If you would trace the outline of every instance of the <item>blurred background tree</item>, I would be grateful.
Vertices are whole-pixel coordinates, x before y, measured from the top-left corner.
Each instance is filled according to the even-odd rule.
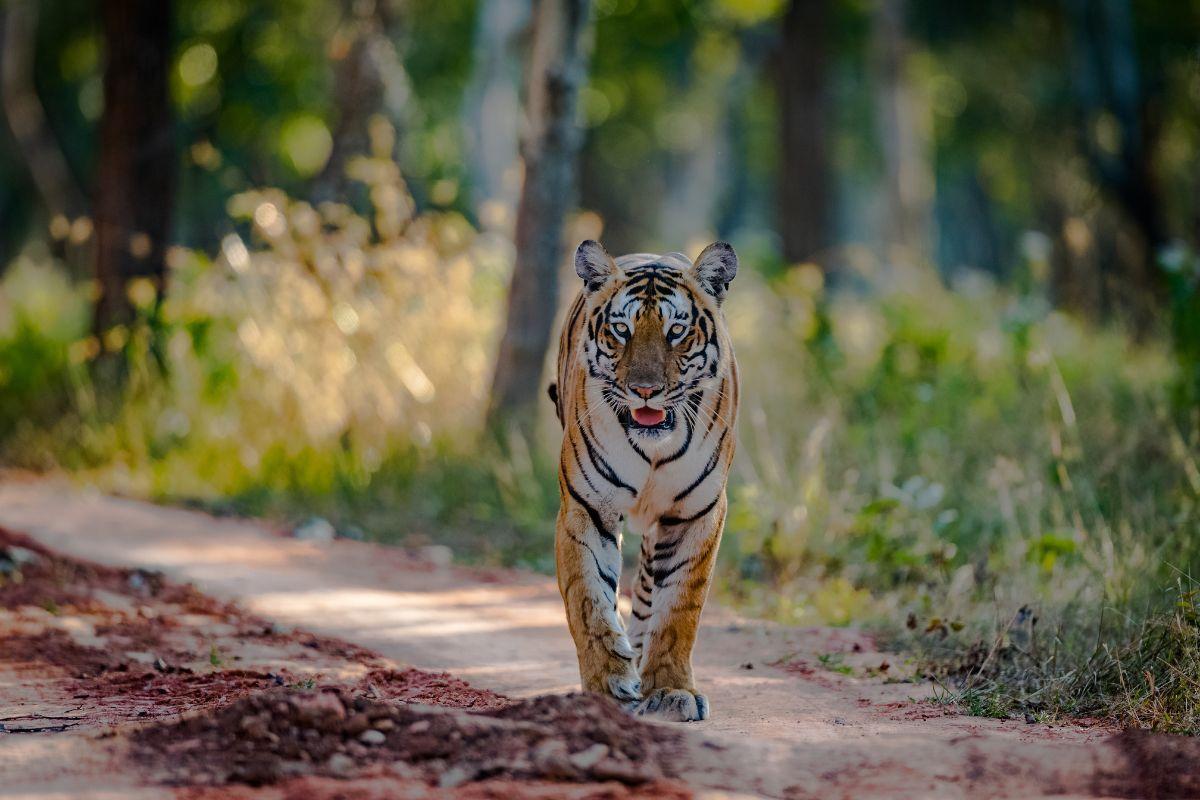
[[[1050,244],[1049,274],[1036,276],[1056,304],[1103,318],[1114,313],[1151,328],[1165,305],[1161,249],[1172,242],[1195,242],[1196,10],[1185,3],[1066,0],[1062,4],[991,0],[969,11],[941,0],[604,0],[596,4],[595,54],[577,120],[583,135],[579,207],[597,212],[613,250],[677,247],[712,234],[742,240],[785,265],[818,259],[827,269],[846,258],[847,246],[866,245],[879,259],[933,262],[949,278],[961,266],[1011,275],[1026,259],[1031,233]],[[514,0],[199,1],[158,23],[165,57],[152,60],[148,37],[141,46],[113,49],[110,38],[139,35],[151,11],[130,3],[15,2],[6,7],[4,184],[0,228],[5,263],[29,240],[51,240],[61,251],[74,240],[90,236],[86,225],[67,230],[96,203],[93,225],[109,216],[125,170],[109,166],[122,149],[107,143],[119,126],[122,61],[105,53],[136,52],[145,92],[166,81],[172,100],[142,104],[160,117],[137,134],[144,149],[138,156],[164,187],[145,187],[143,203],[176,220],[172,242],[210,250],[230,230],[224,202],[249,186],[272,185],[314,200],[366,200],[347,183],[346,163],[355,153],[365,152],[367,119],[383,113],[400,132],[396,156],[420,207],[454,208],[478,225],[512,226],[520,181],[517,136],[531,65],[524,55],[538,52],[530,4]],[[103,272],[115,252],[98,226],[96,268]],[[155,249],[164,223],[139,220],[134,233],[147,233]],[[128,20],[131,34],[113,28],[113,20]]]

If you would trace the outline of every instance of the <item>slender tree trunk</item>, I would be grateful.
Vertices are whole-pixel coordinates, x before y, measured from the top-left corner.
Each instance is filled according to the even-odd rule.
[[[879,0],[875,7],[872,24],[872,67],[874,82],[877,133],[884,161],[886,199],[883,238],[887,260],[921,264],[928,260],[931,228],[931,205],[933,197],[933,181],[926,150],[928,133],[921,103],[907,75],[908,46],[905,25],[906,0]]]
[[[85,213],[86,201],[70,170],[59,144],[50,128],[34,82],[34,48],[40,3],[36,0],[11,0],[0,12],[3,28],[3,37],[0,45],[0,86],[5,114],[18,150],[49,215],[71,221]],[[60,255],[68,256],[68,261],[74,265],[78,262],[80,253],[62,251]]]
[[[94,211],[96,227],[95,272],[100,291],[95,310],[95,330],[100,334],[131,319],[133,311],[126,292],[130,279],[145,276],[161,292],[165,274],[165,255],[171,228],[177,158],[168,82],[171,54],[172,0],[102,0],[101,13],[107,59],[103,79],[105,105],[101,122]]]
[[[577,96],[587,77],[587,38],[591,14],[590,0],[538,0],[534,12],[534,32],[529,65],[525,128],[521,147],[524,164],[524,182],[518,207],[515,237],[516,259],[510,288],[506,327],[500,346],[492,388],[489,424],[514,424],[527,436],[531,434],[537,405],[545,397],[542,374],[558,298],[558,273],[564,253],[563,241],[565,214],[575,204],[577,163],[583,133],[577,122]]]
[[[825,250],[832,242],[833,190],[829,159],[829,101],[827,87],[827,50],[830,0],[792,0],[783,19],[781,49],[778,60],[777,79],[781,163],[778,192],[778,224],[784,258],[789,265],[807,261],[827,261]]]
[[[368,124],[370,117],[382,108],[385,86],[379,63],[381,49],[391,46],[384,36],[382,10],[377,2],[359,2],[355,0],[344,0],[344,21],[334,37],[332,58],[334,62],[334,103],[336,114],[330,156],[320,174],[313,181],[312,196],[315,201],[342,200],[347,186],[346,166],[351,157],[369,153]]]
[[[484,226],[511,226],[512,212],[518,201],[519,187],[513,179],[519,146],[520,120],[519,98],[522,70],[522,54],[529,25],[530,3],[526,0],[492,0],[479,4],[475,38],[472,76],[464,100],[464,129],[469,142],[468,159],[475,210]],[[488,213],[494,203],[506,213]]]
[[[1160,132],[1161,112],[1139,71],[1133,29],[1133,10],[1129,0],[1065,0],[1072,40],[1072,83],[1078,107],[1081,148],[1100,184],[1138,234],[1140,253],[1132,259],[1121,259],[1120,269],[1128,289],[1121,300],[1138,333],[1147,334],[1165,301],[1165,279],[1157,263],[1158,250],[1168,239],[1160,187],[1154,172],[1153,160]],[[1109,128],[1115,122],[1116,132],[1105,142],[1099,133],[1107,120]]]

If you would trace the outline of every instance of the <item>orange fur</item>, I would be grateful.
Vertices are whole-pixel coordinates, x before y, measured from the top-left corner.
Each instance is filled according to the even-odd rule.
[[[663,711],[685,720],[705,718],[708,704],[696,687],[690,658],[708,591],[726,514],[725,483],[736,445],[732,425],[737,416],[738,373],[719,303],[737,262],[716,291],[705,292],[703,254],[694,267],[676,253],[654,263],[653,256],[623,257],[628,269],[611,262],[611,277],[579,267],[589,285],[572,304],[560,335],[557,388],[550,392],[564,430],[559,473],[561,505],[556,528],[556,559],[559,585],[576,648],[583,688],[627,700],[644,712]],[[622,390],[639,385],[659,387],[664,400],[675,395],[673,425],[662,434],[644,431],[621,416],[625,404],[641,401]],[[633,588],[633,610],[627,629],[616,609],[616,579],[620,569],[621,522],[628,521],[644,536]],[[584,350],[603,348],[612,377],[598,377]],[[612,324],[615,299],[638,309],[636,317]],[[692,328],[678,337],[672,314],[685,314]],[[697,378],[688,374],[700,357],[706,370]]]

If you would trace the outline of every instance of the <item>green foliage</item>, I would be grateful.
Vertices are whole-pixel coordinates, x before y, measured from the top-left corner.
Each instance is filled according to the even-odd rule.
[[[1172,334],[1181,372],[1177,388],[1177,404],[1182,408],[1194,408],[1200,405],[1200,256],[1183,246],[1177,246],[1164,254],[1161,260],[1167,279],[1172,315]]]
[[[1195,574],[1200,476],[1200,265],[1193,242],[1163,252],[1173,347],[1050,309],[1057,260],[1075,259],[1105,305],[1117,307],[1130,277],[1128,233],[1086,152],[1119,150],[1123,131],[1111,108],[1082,109],[1073,80],[1071,19],[1058,4],[910,2],[902,72],[913,101],[913,137],[935,178],[936,260],[951,279],[873,258],[883,169],[874,5],[857,0],[831,4],[828,35],[829,167],[835,175],[840,292],[827,292],[819,269],[784,265],[775,240],[774,190],[780,150],[773,67],[781,0],[597,1],[593,71],[580,99],[585,142],[580,195],[612,251],[688,248],[711,228],[735,240],[744,266],[727,304],[746,384],[717,592],[746,610],[790,622],[914,627],[906,637],[972,714],[1096,714],[1169,730],[1196,731],[1195,594],[1174,570]],[[496,65],[474,61],[493,5],[467,0],[327,4],[309,0],[199,0],[179,7],[171,81],[181,159],[176,232],[169,285],[162,311],[99,341],[90,336],[88,288],[67,282],[49,249],[34,243],[0,282],[0,463],[64,469],[110,490],[292,522],[318,513],[342,532],[412,546],[446,544],[463,560],[551,569],[557,427],[545,405],[539,441],[496,450],[478,437],[511,256],[500,213],[478,234],[461,117],[465,88]],[[1147,155],[1167,235],[1192,235],[1197,151],[1196,9],[1157,0],[1137,4],[1129,36],[1155,149]],[[94,3],[64,0],[39,15],[35,87],[72,173],[85,185],[93,171],[104,51]],[[372,11],[387,87],[369,128],[369,155],[349,163],[353,184],[338,203],[306,203],[334,146],[343,95],[334,90],[363,8]],[[42,229],[28,172],[8,146],[0,148],[0,257]],[[54,251],[87,247],[89,218],[52,226]],[[118,359],[130,379],[115,396],[93,367],[98,355]],[[1055,635],[1038,642],[1033,619]]]
[[[910,636],[904,645],[918,652],[923,670],[944,683],[943,701],[959,704],[974,715],[1004,718],[1022,714],[1043,722],[1070,716],[1100,717],[1127,726],[1193,735],[1200,734],[1200,592],[1194,581],[1181,579],[1169,591],[1129,615],[1110,609],[1077,606],[1054,611],[1057,620],[1047,636],[1045,623],[1028,608],[1021,608],[1010,621],[985,634],[978,629],[949,634],[943,627]]]

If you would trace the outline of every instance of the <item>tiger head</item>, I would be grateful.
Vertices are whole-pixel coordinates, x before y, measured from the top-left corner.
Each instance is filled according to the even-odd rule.
[[[739,265],[732,246],[720,241],[707,246],[694,263],[681,253],[626,255],[613,259],[599,243],[589,240],[580,244],[575,255],[576,271],[585,283],[587,320],[584,350],[589,377],[599,383],[605,400],[628,430],[650,436],[664,435],[675,429],[678,414],[689,401],[698,404],[700,391],[721,379],[732,355],[720,306]]]

